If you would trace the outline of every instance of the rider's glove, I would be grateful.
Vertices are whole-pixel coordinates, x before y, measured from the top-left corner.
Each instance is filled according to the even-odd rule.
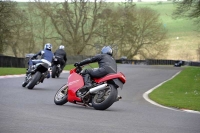
[[[81,63],[78,62],[74,63],[75,68],[76,67],[81,65],[79,64]]]

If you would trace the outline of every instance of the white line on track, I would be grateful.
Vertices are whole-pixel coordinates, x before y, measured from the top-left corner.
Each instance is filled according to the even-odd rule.
[[[173,76],[169,79],[163,82],[149,90],[143,94],[143,98],[150,103],[157,106],[168,109],[176,111],[182,111],[191,113],[195,113],[200,114],[200,112],[186,109],[179,109],[181,110],[173,108],[164,106],[159,104],[155,102],[150,99],[149,99],[148,95],[154,90],[166,82],[172,79],[180,73],[180,71],[178,72]]]

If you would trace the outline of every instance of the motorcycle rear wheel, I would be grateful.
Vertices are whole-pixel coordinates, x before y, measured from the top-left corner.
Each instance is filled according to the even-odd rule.
[[[54,97],[54,103],[57,105],[62,105],[68,102],[67,98],[68,96],[68,88],[67,84],[66,84],[62,86],[57,92]]]
[[[116,88],[111,84],[109,84],[105,90],[101,91],[100,91],[96,94],[92,100],[92,106],[97,110],[105,110],[111,106],[116,100],[116,98],[118,94],[117,88]]]
[[[52,78],[55,78],[56,74],[56,70],[57,68],[55,64],[52,68]]]
[[[34,87],[40,79],[41,77],[41,72],[37,71],[32,78],[32,80],[28,83],[27,88],[29,89],[33,89]]]
[[[61,72],[58,71],[56,75],[57,77],[58,79],[59,77]]]

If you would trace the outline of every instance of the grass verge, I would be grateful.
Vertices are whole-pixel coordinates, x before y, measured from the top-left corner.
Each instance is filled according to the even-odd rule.
[[[200,68],[198,67],[186,67],[183,71],[174,78],[171,80],[165,83],[161,86],[156,89],[151,93],[149,94],[149,98],[158,103],[162,105],[176,108],[181,109],[189,109],[193,110],[200,111]]]
[[[0,76],[9,75],[23,74],[27,73],[26,72],[26,69],[24,68],[10,68],[4,67],[0,67]]]

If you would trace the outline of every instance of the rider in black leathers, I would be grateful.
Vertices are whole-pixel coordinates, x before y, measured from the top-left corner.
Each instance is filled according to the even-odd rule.
[[[103,77],[108,74],[111,73],[117,73],[117,66],[116,62],[113,58],[112,56],[113,54],[112,48],[109,46],[104,46],[101,51],[101,54],[99,54],[93,57],[89,58],[86,59],[80,62],[75,63],[74,66],[81,66],[89,63],[98,62],[99,68],[95,69],[84,69],[86,70],[82,73],[84,81],[84,87],[83,87],[79,90],[82,94],[83,96],[92,86],[91,81],[91,77],[94,78],[99,78]]]
[[[62,45],[60,45],[59,48],[60,49],[58,49],[54,52],[54,56],[59,56],[60,57],[59,60],[61,64],[61,69],[62,71],[65,66],[67,61],[67,55],[65,51],[64,50],[65,47]],[[53,64],[52,65],[53,67]]]

